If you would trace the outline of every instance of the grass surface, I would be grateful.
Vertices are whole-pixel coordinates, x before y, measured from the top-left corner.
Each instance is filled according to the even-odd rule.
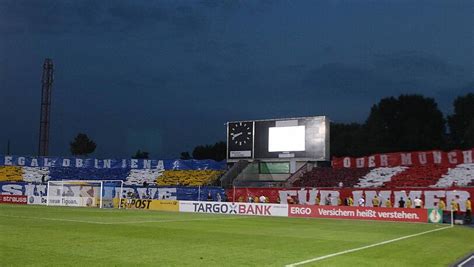
[[[105,210],[82,208],[0,205],[0,266],[11,266],[40,265],[47,266],[82,265],[123,266],[127,265],[176,266],[280,266],[421,232],[443,227],[438,225],[344,220],[258,217],[183,213],[131,210]],[[455,227],[311,263],[304,266],[447,266],[474,250],[474,229],[465,227]]]

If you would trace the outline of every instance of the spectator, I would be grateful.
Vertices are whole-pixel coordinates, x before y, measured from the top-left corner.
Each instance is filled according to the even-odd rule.
[[[261,203],[265,203],[266,201],[266,197],[263,195],[262,194],[259,198],[259,202]]]
[[[392,204],[390,198],[386,198],[388,199],[385,201],[385,207],[390,208],[392,207]]]
[[[451,201],[451,210],[453,213],[453,217],[455,221],[457,218],[457,213],[459,209],[459,205],[456,199],[453,198]]]
[[[341,180],[338,185],[339,185],[339,188],[342,188],[343,186],[343,182]]]
[[[353,200],[351,196],[350,195],[347,199],[347,202],[348,206],[353,206],[354,201]]]
[[[405,202],[403,198],[404,197],[401,197],[398,203],[399,203],[399,207],[402,208],[406,207],[405,206]]]
[[[294,204],[299,204],[299,199],[298,198],[294,198],[294,200],[292,197],[292,200]]]
[[[248,197],[248,203],[253,203],[254,201],[253,197],[250,195]]]
[[[418,197],[416,197],[414,201],[415,208],[422,208],[423,202],[422,204],[422,200]]]
[[[222,198],[220,194],[221,193],[217,193],[216,196],[217,202],[222,202]]]
[[[359,206],[364,207],[365,205],[365,200],[362,196],[358,201]]]
[[[470,197],[468,197],[465,203],[466,207],[465,220],[467,225],[472,223],[472,207]]]
[[[211,192],[208,192],[207,199],[207,201],[213,201],[213,196],[212,198]]]
[[[438,203],[438,209],[445,210],[446,206],[445,202],[441,199],[440,200]]]
[[[332,198],[331,194],[327,194],[329,195],[325,198],[325,205],[331,205],[332,203]]]
[[[408,208],[412,208],[412,201],[410,197],[409,196],[406,203],[406,207]]]
[[[373,208],[374,207],[379,207],[380,203],[380,201],[377,195],[372,199]]]

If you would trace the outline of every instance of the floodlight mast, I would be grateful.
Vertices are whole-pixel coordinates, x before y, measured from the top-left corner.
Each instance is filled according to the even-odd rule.
[[[49,141],[50,133],[49,135],[50,124],[51,102],[52,95],[53,75],[54,70],[53,63],[52,59],[46,58],[43,65],[42,86],[41,103],[40,118],[39,141],[38,156],[48,156],[49,152]]]

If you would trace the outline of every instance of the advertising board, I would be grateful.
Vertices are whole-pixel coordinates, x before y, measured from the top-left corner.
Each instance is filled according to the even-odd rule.
[[[218,202],[206,202],[184,201],[179,201],[179,211],[182,212],[208,213],[219,214],[251,215],[266,216],[275,216],[288,217],[288,205],[282,204],[274,204],[252,203],[240,203]]]
[[[0,195],[0,203],[19,204],[23,205],[26,204],[27,204],[27,196],[21,195]]]
[[[162,211],[179,211],[179,202],[175,200],[160,200],[140,199],[121,199],[120,206],[120,208],[133,209],[153,210]]]
[[[52,206],[63,206],[82,207],[86,207],[95,206],[97,203],[96,199],[92,197],[70,197],[54,196],[50,196],[47,200],[47,205]]]
[[[289,210],[288,217],[304,217],[321,218],[344,219],[374,220],[383,221],[417,222],[428,222],[428,211],[424,209],[388,208],[372,207],[359,207],[337,206],[327,206],[305,205],[289,205]]]

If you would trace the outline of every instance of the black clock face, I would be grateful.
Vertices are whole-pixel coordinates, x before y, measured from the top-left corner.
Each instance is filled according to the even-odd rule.
[[[229,144],[232,144],[233,146],[237,146],[241,147],[246,146],[252,143],[252,141],[253,127],[252,122],[238,122],[240,123],[235,123],[229,124]]]

